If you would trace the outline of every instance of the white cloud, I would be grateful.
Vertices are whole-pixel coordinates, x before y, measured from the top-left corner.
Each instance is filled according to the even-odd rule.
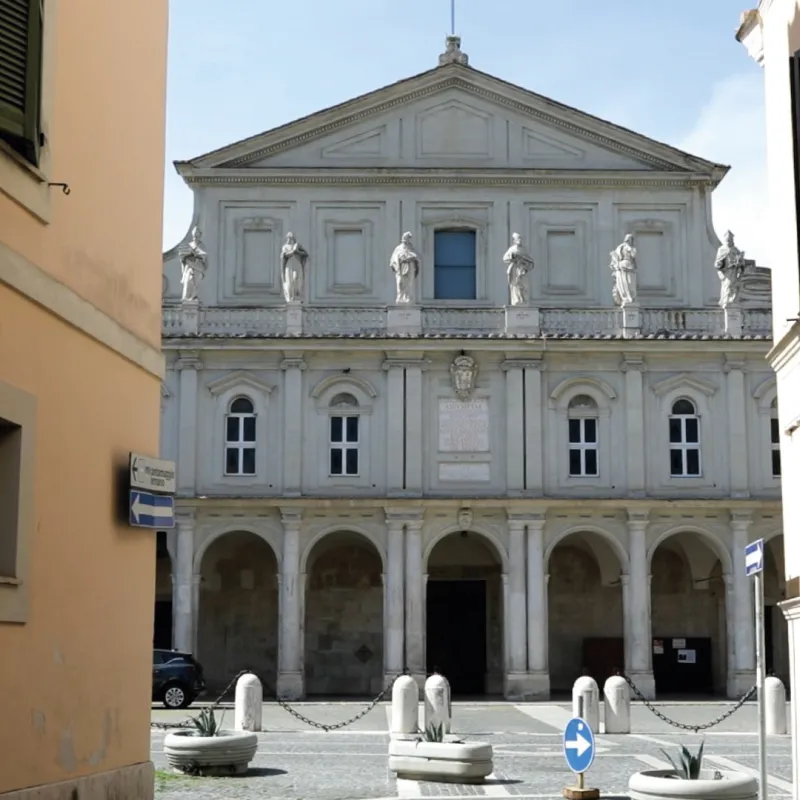
[[[760,70],[752,73],[733,75],[715,85],[708,103],[700,114],[693,128],[677,146],[694,155],[731,166],[731,170],[712,195],[713,223],[719,237],[728,229],[734,232],[738,245],[761,266],[768,266],[767,231],[768,200],[766,162],[766,144],[763,75]]]

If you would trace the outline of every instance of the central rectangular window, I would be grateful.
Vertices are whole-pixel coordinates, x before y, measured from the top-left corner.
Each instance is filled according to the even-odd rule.
[[[476,300],[476,232],[472,230],[439,230],[434,232],[434,298],[445,300]]]
[[[337,416],[330,417],[330,463],[329,468],[331,476],[359,476],[359,419],[358,415],[348,416]]]
[[[675,477],[701,477],[700,440],[699,418],[696,413],[696,408],[689,400],[681,399],[674,404],[669,419],[669,436],[670,476]]]
[[[597,418],[572,418],[568,420],[569,430],[569,476],[585,477],[598,475],[597,441]]]

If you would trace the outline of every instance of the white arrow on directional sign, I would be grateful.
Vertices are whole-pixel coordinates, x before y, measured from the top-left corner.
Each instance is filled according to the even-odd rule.
[[[764,540],[760,539],[748,544],[745,548],[745,570],[747,577],[762,571],[764,566]]]
[[[574,741],[566,741],[565,745],[567,749],[576,750],[579,757],[583,755],[584,753],[591,745],[590,741],[584,737],[578,732]]]

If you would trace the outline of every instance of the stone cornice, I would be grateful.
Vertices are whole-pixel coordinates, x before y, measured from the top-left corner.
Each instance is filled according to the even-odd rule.
[[[309,169],[212,169],[195,170],[184,177],[188,185],[237,187],[250,185],[263,186],[403,186],[414,187],[423,186],[466,187],[475,186],[500,188],[538,186],[617,188],[662,188],[689,189],[699,186],[709,187],[713,182],[704,174],[663,171],[651,172],[547,170],[517,170],[511,169],[479,170],[435,169],[425,170],[403,169],[333,169],[329,168]]]

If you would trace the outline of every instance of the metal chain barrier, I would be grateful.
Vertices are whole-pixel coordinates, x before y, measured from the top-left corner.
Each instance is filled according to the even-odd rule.
[[[364,708],[347,720],[329,725],[318,722],[302,714],[285,701],[274,695],[274,701],[289,714],[305,724],[327,732],[344,728],[364,717],[385,699],[399,676],[395,676],[381,692]],[[224,699],[235,686],[241,676],[247,674],[253,674],[261,680],[262,687],[267,686],[258,674],[249,670],[243,670],[235,676],[225,689],[210,706],[211,711],[218,709]],[[163,730],[169,730],[193,727],[195,717],[190,717],[185,720],[174,723],[151,722],[151,728]]]
[[[745,702],[751,699],[757,690],[757,685],[754,684],[735,704],[734,706],[728,709],[715,719],[707,723],[693,725],[680,722],[671,719],[658,710],[650,701],[648,701],[635,685],[627,676],[621,675],[629,686],[637,699],[641,701],[653,714],[666,723],[679,729],[691,731],[697,733],[702,730],[706,730],[719,724],[731,716],[743,706]]]

